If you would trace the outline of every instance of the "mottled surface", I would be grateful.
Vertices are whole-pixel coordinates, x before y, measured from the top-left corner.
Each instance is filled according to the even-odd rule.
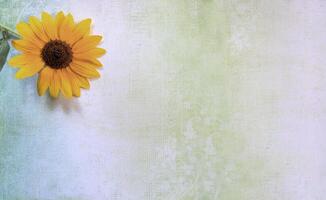
[[[39,16],[42,9],[53,13],[60,10],[72,13],[77,21],[90,16],[93,20],[93,32],[105,36],[101,46],[109,52],[101,59],[104,64],[101,79],[91,82],[91,90],[82,92],[81,98],[70,101],[62,99],[54,100],[47,96],[39,97],[36,91],[36,77],[20,81],[14,79],[15,69],[5,66],[0,75],[0,200],[126,200],[160,199],[165,200],[257,200],[323,200],[326,195],[325,125],[326,115],[326,2],[314,0],[271,1],[239,0],[124,0],[92,1],[86,0],[46,1],[0,0],[0,22],[13,28],[18,20],[25,20],[31,15]],[[18,53],[12,49],[11,55]]]

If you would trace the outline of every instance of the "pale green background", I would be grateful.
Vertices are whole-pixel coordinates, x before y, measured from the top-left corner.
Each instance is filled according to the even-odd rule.
[[[0,200],[99,200],[120,199],[143,200],[148,199],[179,200],[323,200],[326,195],[325,128],[326,112],[326,39],[326,2],[319,0],[275,0],[271,1],[245,0],[122,0],[92,1],[86,0],[46,1],[0,0],[0,22],[12,27],[20,20],[26,20],[31,14],[39,17],[42,10],[54,13],[60,10],[72,13],[77,21],[90,16],[93,20],[93,32],[105,36],[101,46],[109,52],[100,60],[105,64],[101,72],[102,78],[91,83],[91,90],[82,92],[80,99],[68,100],[53,100],[47,96],[39,97],[36,91],[36,77],[21,81],[14,79],[15,70],[6,66],[0,74]],[[12,49],[11,55],[18,53]]]

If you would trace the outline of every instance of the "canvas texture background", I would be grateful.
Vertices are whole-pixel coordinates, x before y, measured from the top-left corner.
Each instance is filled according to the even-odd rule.
[[[0,200],[156,200],[262,200],[323,200],[326,195],[325,133],[326,129],[326,2],[319,0],[152,0],[103,0],[99,1],[79,0],[56,1],[44,0],[0,0],[0,22],[13,28],[18,21],[27,20],[30,15],[40,16],[41,11],[53,13],[60,11],[71,12],[77,21],[92,17],[93,33],[103,35],[104,40],[101,45],[108,52],[101,60],[105,66],[100,70],[101,78],[91,82],[91,90],[82,92],[81,98],[70,100],[61,98],[54,100],[47,96],[38,97],[36,87],[36,77],[17,81],[14,76],[16,70],[6,65],[0,74]],[[10,56],[16,55],[18,51],[11,49]]]

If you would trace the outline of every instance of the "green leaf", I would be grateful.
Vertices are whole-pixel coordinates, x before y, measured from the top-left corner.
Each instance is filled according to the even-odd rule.
[[[14,31],[8,27],[4,25],[0,24],[0,30],[4,38],[5,36],[5,39],[18,39],[20,38],[19,34],[18,34]]]
[[[7,40],[3,39],[1,39],[0,44],[0,71],[2,70],[3,66],[4,66],[7,59],[8,54],[10,49],[10,46]]]

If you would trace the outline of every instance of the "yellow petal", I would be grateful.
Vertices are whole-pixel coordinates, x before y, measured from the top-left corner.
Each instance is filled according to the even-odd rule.
[[[69,79],[69,77],[67,75],[66,70],[60,69],[62,70],[58,70],[59,75],[60,73],[61,81],[61,91],[64,97],[69,98],[73,97],[72,96],[72,92],[71,85]]]
[[[67,70],[70,68],[67,68],[63,69],[67,75],[67,76],[69,79],[71,86],[73,96],[79,97],[80,95],[80,88],[78,83],[78,79],[75,77],[75,73],[71,72],[73,71]]]
[[[33,64],[38,62],[39,61],[39,57],[37,56],[28,55],[24,54],[20,54],[20,55],[13,56],[8,62],[8,64],[12,66],[13,67],[19,67],[19,68],[24,66],[27,65],[33,65]]]
[[[40,71],[44,66],[44,64],[40,59],[39,61],[34,63],[33,65],[22,67],[20,69],[16,74],[16,78],[19,79],[23,79],[34,75]]]
[[[97,58],[102,56],[106,53],[105,49],[101,48],[96,48],[92,49],[88,51],[81,53],[74,53],[74,57],[76,57],[78,59],[84,59],[89,57],[93,57]]]
[[[30,26],[35,35],[41,40],[45,43],[48,41],[49,41],[49,39],[46,34],[44,30],[43,26],[41,22],[37,17],[33,16],[32,16],[29,18]]]
[[[69,68],[66,68],[69,73],[70,71],[70,74],[73,74],[75,79],[75,80],[80,87],[85,89],[89,89],[90,87],[90,85],[88,79],[79,75],[80,74],[77,74],[68,67]]]
[[[50,95],[55,98],[56,97],[58,97],[59,92],[61,85],[61,81],[59,73],[58,75],[58,70],[53,70],[53,71],[52,75],[53,74],[50,84],[49,92],[50,90]]]
[[[49,86],[52,78],[53,76],[53,72],[54,70],[49,67],[46,67],[41,70],[41,71],[38,78],[38,92],[39,96],[41,96],[45,93]]]
[[[68,14],[63,21],[60,28],[59,33],[59,38],[64,41],[70,44],[69,42],[73,36],[73,30],[75,25],[74,24],[73,16],[70,14]]]
[[[54,20],[50,14],[45,12],[43,12],[42,15],[42,23],[45,31],[48,37],[53,40],[58,39],[57,32],[57,28]]]
[[[81,63],[81,65],[89,65],[95,67],[95,68],[102,67],[103,65],[98,59],[94,58],[87,58],[81,59],[75,58],[74,60],[77,62]]]
[[[80,40],[76,42],[76,44],[72,47],[73,52],[80,53],[90,50],[94,48],[99,44],[102,39],[102,36],[94,35],[90,36],[86,36],[84,37]]]
[[[34,45],[32,42],[25,40],[14,40],[13,39],[12,44],[14,47],[15,48],[20,51],[30,54],[36,55],[40,55],[41,51],[41,48],[36,46],[34,42]]]
[[[93,68],[97,68],[102,66],[102,65],[99,61],[98,63],[86,61],[87,60],[76,60],[75,58],[74,63],[75,63],[82,66],[85,66]],[[97,61],[95,58],[94,61],[96,60]]]
[[[55,20],[56,26],[57,24],[57,28],[58,34],[60,29],[60,28],[65,18],[64,13],[61,11],[57,13]]]
[[[13,67],[19,67],[25,64],[26,64],[27,60],[26,60],[24,55],[22,54],[14,56],[8,61],[8,63],[9,65]]]
[[[87,66],[82,66],[74,62],[71,65],[70,63],[70,68],[76,73],[84,77],[89,78],[96,78],[100,77],[100,75],[97,71],[97,70],[91,67]]]
[[[71,44],[73,44],[79,40],[83,37],[89,34],[90,33],[90,29],[91,19],[85,19],[78,23],[73,31],[74,36],[72,40],[71,41],[70,40]]]
[[[16,27],[16,28],[18,32],[22,37],[28,39],[26,38],[31,38],[35,37],[35,36],[32,30],[28,24],[24,22],[21,22],[17,24]]]
[[[36,45],[39,47],[42,47],[44,44],[44,42],[39,39],[34,33],[32,29],[28,24],[24,22],[21,22],[17,24],[16,28],[18,32],[22,37],[22,39],[25,39],[37,44]]]

